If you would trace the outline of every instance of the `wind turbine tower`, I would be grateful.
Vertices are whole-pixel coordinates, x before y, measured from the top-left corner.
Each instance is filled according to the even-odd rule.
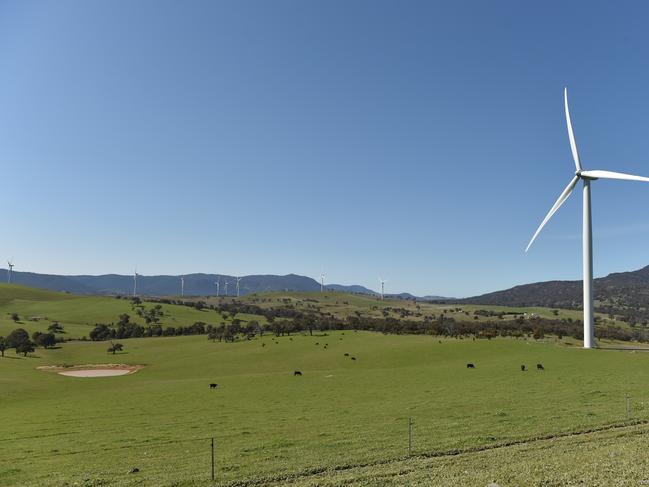
[[[228,296],[228,282],[226,278],[225,283],[225,296]]]
[[[577,184],[581,180],[583,187],[582,246],[583,258],[583,278],[584,348],[596,348],[594,329],[593,278],[592,235],[591,194],[591,182],[601,179],[614,179],[649,182],[649,178],[621,173],[602,170],[583,170],[577,148],[569,111],[567,87],[564,91],[564,108],[571,150],[576,169],[575,174],[549,211],[532,237],[525,251],[527,252],[545,225],[568,198]]]
[[[387,281],[379,277],[379,281],[381,284],[380,300],[384,300],[384,286]]]
[[[7,260],[8,268],[8,273],[7,275],[8,283],[11,283],[11,281],[13,270],[14,264],[10,259],[8,262]]]
[[[184,297],[184,288],[185,280],[184,276],[180,276],[181,284],[181,297]]]
[[[136,267],[135,270],[133,277],[134,281],[133,293],[133,297],[136,297],[137,295],[137,280],[138,276],[137,269]]]
[[[216,294],[217,298],[219,296],[220,286],[220,277],[217,276],[217,280],[215,281],[216,289]]]
[[[323,271],[321,274],[321,293],[324,292],[324,284],[325,274]]]
[[[238,298],[240,295],[240,288],[239,284],[242,278],[242,277],[237,276],[236,279],[236,294]]]

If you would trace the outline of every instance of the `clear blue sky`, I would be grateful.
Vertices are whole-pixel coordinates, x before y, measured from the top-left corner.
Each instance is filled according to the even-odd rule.
[[[568,85],[577,141],[585,167],[649,175],[649,64],[647,60],[649,4],[645,2],[464,2],[290,1],[174,2],[120,1],[88,2],[0,2],[0,165],[2,169],[3,233],[0,256],[16,258],[16,270],[59,273],[131,273],[136,263],[141,274],[207,272],[236,274],[293,272],[317,277],[324,267],[328,282],[359,283],[376,289],[378,275],[388,278],[387,291],[466,296],[537,280],[581,278],[581,195],[574,195],[555,217],[527,256],[523,251],[533,231],[574,172],[564,120],[562,90]],[[593,186],[596,276],[649,265],[649,184],[598,180]]]

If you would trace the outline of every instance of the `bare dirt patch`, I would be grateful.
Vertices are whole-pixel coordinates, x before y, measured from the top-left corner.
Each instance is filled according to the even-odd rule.
[[[77,377],[105,377],[126,375],[134,373],[144,367],[141,365],[114,364],[97,364],[69,365],[65,364],[63,365],[42,366],[37,369],[48,372],[54,372],[64,376]]]

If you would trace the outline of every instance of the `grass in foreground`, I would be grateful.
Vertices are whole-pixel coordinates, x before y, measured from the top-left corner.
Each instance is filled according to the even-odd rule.
[[[445,486],[449,487],[526,486],[561,487],[586,485],[590,487],[636,486],[649,484],[649,476],[644,453],[649,447],[649,426],[641,425],[593,433],[538,441],[512,446],[450,456],[431,458],[417,457],[380,464],[335,471],[283,480],[267,485],[283,485],[295,487],[338,487],[352,485],[367,487],[392,486]]]
[[[218,477],[223,484],[248,480],[260,482],[288,474],[342,465],[371,463],[404,457],[407,446],[407,418],[414,419],[414,454],[476,447],[595,427],[625,420],[625,394],[633,395],[634,417],[647,417],[644,405],[649,399],[646,383],[649,354],[624,351],[590,351],[553,344],[501,339],[489,341],[441,340],[428,336],[388,336],[346,331],[317,336],[269,337],[230,344],[208,342],[204,336],[123,340],[126,353],[114,356],[106,354],[106,343],[67,343],[59,350],[38,350],[36,358],[0,358],[0,407],[4,419],[0,424],[0,478],[5,486],[83,485],[207,485],[209,481],[209,437],[216,436]],[[39,365],[98,363],[110,361],[147,366],[134,375],[97,379],[70,378],[35,370]],[[539,361],[547,370],[520,372],[520,363],[533,367]],[[466,362],[476,363],[476,370],[466,370]],[[220,383],[217,391],[208,389],[211,382]],[[141,469],[139,474],[128,474],[132,466]],[[292,376],[295,369],[303,371],[303,377]],[[353,362],[344,353],[356,356]]]

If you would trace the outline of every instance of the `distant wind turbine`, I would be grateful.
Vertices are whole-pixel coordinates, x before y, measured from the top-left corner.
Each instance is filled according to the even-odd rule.
[[[13,270],[14,265],[15,265],[12,260],[8,260],[7,262],[8,266],[8,273],[7,275],[8,283],[11,283],[11,281]]]
[[[217,280],[215,281],[216,289],[216,294],[217,298],[219,296],[220,286],[220,278],[221,277],[217,276]]]
[[[136,297],[137,293],[137,279],[138,277],[137,268],[136,266],[133,277],[134,281],[133,293],[133,297]]]
[[[325,273],[323,272],[321,272],[321,293],[324,292],[324,285]]]
[[[240,288],[239,284],[242,278],[242,277],[237,276],[236,279],[236,294],[238,298],[240,294]]]
[[[382,301],[384,298],[384,286],[387,281],[379,277],[379,281],[381,284],[381,286],[380,297]]]
[[[181,297],[184,297],[184,288],[185,280],[184,276],[180,276],[181,284]]]
[[[225,281],[225,296],[228,296],[228,282],[226,278]]]
[[[581,179],[583,186],[583,215],[582,220],[583,230],[582,234],[583,264],[583,292],[584,334],[584,348],[596,348],[594,329],[593,278],[591,198],[590,183],[598,179],[614,179],[649,182],[649,178],[621,173],[601,170],[583,170],[577,148],[569,111],[567,87],[564,91],[564,108],[571,150],[576,169],[575,175],[560,195],[543,220],[531,239],[525,251],[527,252],[545,225],[568,198],[577,184]]]

